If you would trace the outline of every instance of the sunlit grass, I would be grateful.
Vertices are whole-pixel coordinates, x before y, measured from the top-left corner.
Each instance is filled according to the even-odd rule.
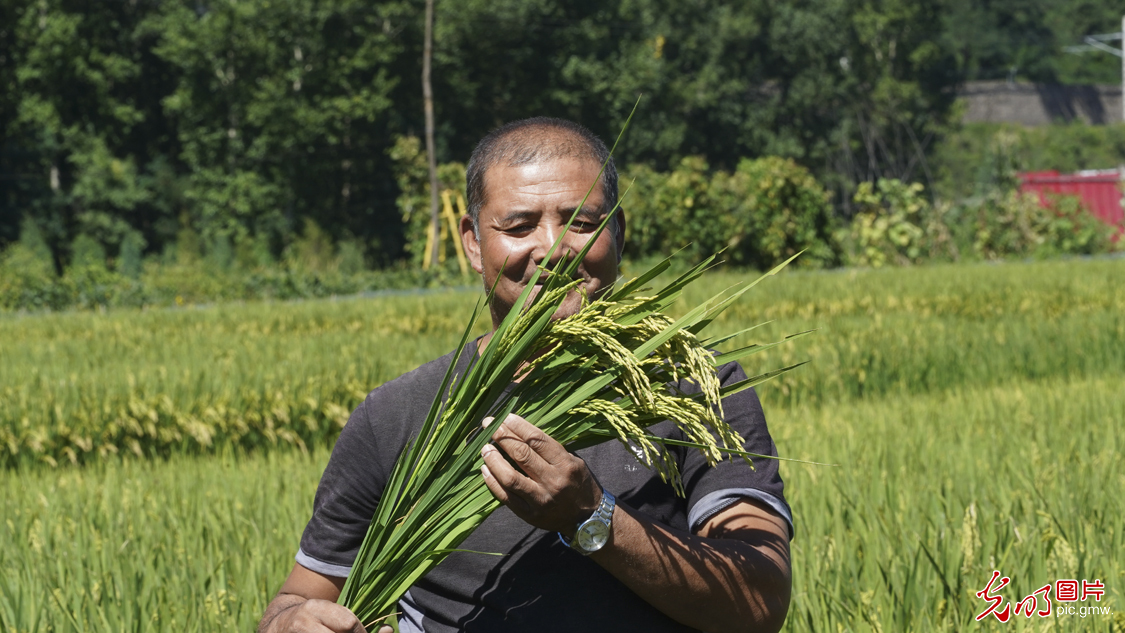
[[[809,359],[813,362],[758,390],[782,455],[839,464],[835,467],[782,464],[798,532],[793,542],[795,591],[788,631],[1023,630],[1125,630],[1125,539],[1121,424],[1125,415],[1125,260],[941,267],[860,272],[786,273],[755,290],[725,318],[735,325],[777,319],[758,340],[817,327],[817,334],[747,360],[749,372]],[[128,450],[103,458],[89,450],[84,467],[48,466],[23,443],[6,459],[24,466],[0,470],[0,543],[0,609],[0,631],[249,630],[291,565],[338,417],[352,408],[374,386],[452,349],[476,297],[474,292],[285,304],[245,304],[193,309],[0,317],[0,430],[49,429],[81,419],[93,429],[114,422],[131,396],[150,402],[167,395],[173,410],[203,421],[208,408],[273,418],[277,429],[307,429],[308,456],[275,433],[236,442],[216,434],[210,446],[168,443],[169,459],[138,459]],[[977,623],[971,620],[985,605],[975,597],[995,567],[1013,578],[1003,597],[1014,600],[1061,576],[1103,580],[1114,615]],[[683,301],[686,306],[741,276],[719,271]],[[260,449],[247,454],[229,449],[236,444]]]

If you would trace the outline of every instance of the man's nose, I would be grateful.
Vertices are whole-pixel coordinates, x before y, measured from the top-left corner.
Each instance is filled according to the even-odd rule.
[[[573,254],[568,238],[569,232],[565,231],[565,227],[551,223],[544,223],[537,232],[538,239],[533,256],[537,264],[552,269],[560,260],[572,258]],[[561,235],[562,237],[561,243],[552,252],[552,248]]]

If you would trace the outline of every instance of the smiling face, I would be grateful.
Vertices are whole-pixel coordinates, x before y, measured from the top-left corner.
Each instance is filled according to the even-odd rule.
[[[541,162],[512,166],[501,164],[491,167],[485,175],[485,202],[478,213],[479,233],[474,232],[472,220],[467,216],[461,219],[462,240],[474,268],[482,276],[486,289],[496,284],[496,293],[490,309],[494,328],[507,316],[539,264],[550,267],[564,257],[571,258],[581,251],[609,212],[600,186],[594,188],[569,229],[565,226],[598,176],[601,165],[589,159],[564,157]],[[593,299],[615,283],[624,235],[624,216],[618,211],[617,230],[603,230],[579,266],[577,274],[582,280],[581,288]],[[554,317],[560,318],[574,314],[581,306],[581,295],[572,291]],[[544,259],[559,236],[563,236],[560,247],[549,260]]]

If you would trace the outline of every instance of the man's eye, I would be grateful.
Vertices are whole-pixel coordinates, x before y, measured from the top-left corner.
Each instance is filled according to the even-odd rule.
[[[534,230],[535,226],[528,224],[521,224],[504,229],[505,232],[511,234],[526,234]]]

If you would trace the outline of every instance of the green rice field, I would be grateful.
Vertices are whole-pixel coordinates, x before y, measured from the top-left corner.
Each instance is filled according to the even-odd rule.
[[[815,333],[746,360],[749,373],[806,360],[812,362],[758,389],[781,455],[834,465],[782,464],[795,519],[794,592],[787,631],[1125,631],[1125,301],[1125,259],[1105,259],[833,272],[786,272],[763,283],[725,315],[714,331],[731,331],[769,320],[742,343],[815,328]],[[288,303],[254,303],[157,310],[0,316],[0,543],[0,631],[192,631],[250,630],[289,569],[332,441],[350,411],[371,388],[453,348],[479,293],[465,290]],[[1111,612],[975,621],[988,604],[977,596],[995,569],[1012,579],[999,595],[1012,604],[1056,578],[1102,580],[1104,598],[1073,605],[1106,607]],[[679,311],[747,276],[719,270],[686,295]]]

